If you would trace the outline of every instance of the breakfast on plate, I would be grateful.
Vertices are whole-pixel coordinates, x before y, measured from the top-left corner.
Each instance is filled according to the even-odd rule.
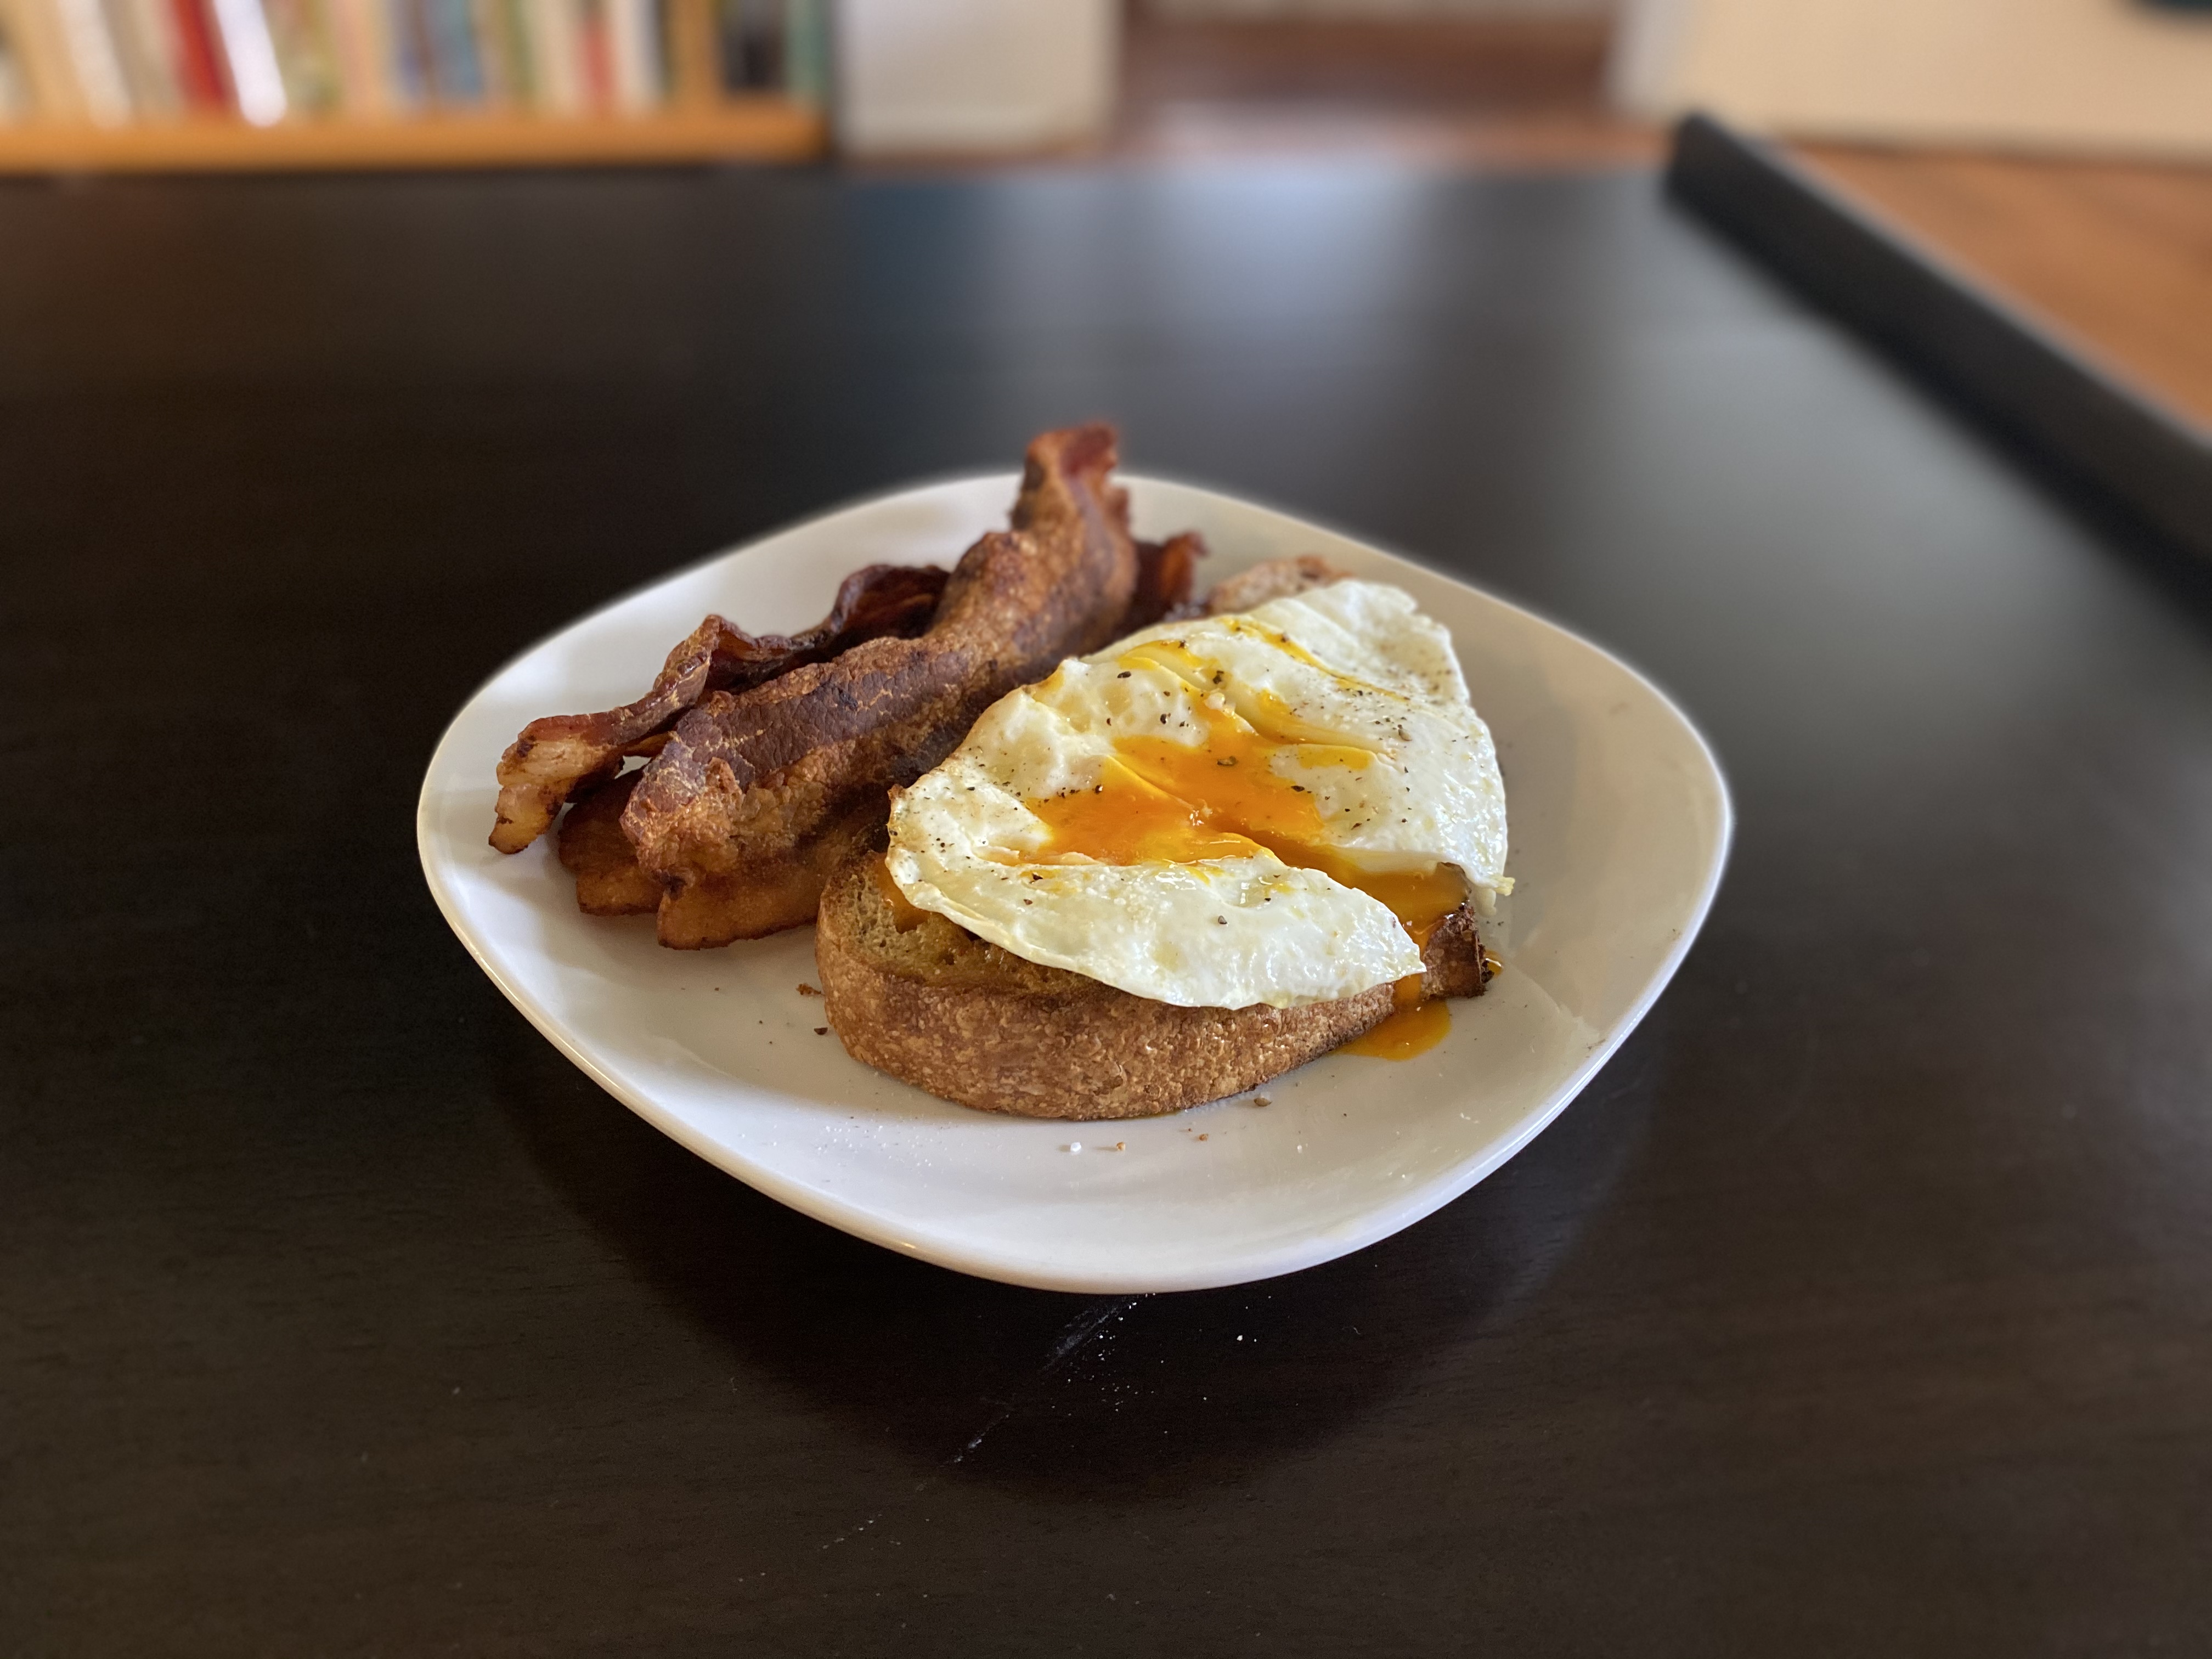
[[[829,1022],[853,1056],[946,1098],[985,1109],[1053,1118],[1121,1118],[1169,1111],[1241,1091],[1383,1027],[1382,1052],[1412,1052],[1442,1032],[1445,999],[1478,994],[1495,969],[1478,932],[1508,878],[1505,796],[1491,735],[1472,705],[1448,634],[1399,588],[1349,577],[1313,557],[1260,564],[1190,602],[1197,538],[1143,544],[1131,536],[1108,427],[1050,432],[1033,441],[1009,531],[986,534],[950,573],[876,566],[848,580],[829,618],[799,636],[756,638],[715,616],[676,649],[647,695],[621,710],[533,721],[502,758],[496,848],[519,851],[566,808],[557,846],[591,913],[655,913],[663,945],[706,947],[817,920],[817,955]]]

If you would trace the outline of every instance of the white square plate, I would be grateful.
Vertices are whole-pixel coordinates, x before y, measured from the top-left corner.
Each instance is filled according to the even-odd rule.
[[[811,929],[702,953],[659,949],[649,918],[595,919],[579,913],[549,838],[511,858],[489,848],[496,760],[520,727],[537,715],[611,708],[642,692],[670,647],[715,610],[756,630],[794,629],[820,618],[842,577],[869,562],[951,564],[980,532],[1003,525],[1018,481],[1009,474],[917,488],[830,514],[673,576],[572,624],[504,668],[459,711],[435,751],[420,799],[417,839],[431,891],[466,949],[538,1029],[611,1093],[684,1146],[776,1200],[861,1237],[966,1273],[1066,1291],[1130,1293],[1224,1285],[1295,1271],[1362,1248],[1427,1215],[1498,1167],[1557,1115],[1634,1027],[1684,958],[1718,885],[1730,832],[1731,808],[1714,758],[1682,714],[1634,671],[1577,636],[1451,579],[1281,514],[1186,485],[1128,478],[1139,534],[1199,529],[1212,548],[1201,583],[1271,557],[1316,552],[1356,574],[1401,585],[1452,632],[1477,708],[1493,728],[1508,792],[1516,895],[1504,905],[1495,945],[1506,969],[1482,998],[1455,1004],[1449,1037],[1409,1061],[1331,1055],[1243,1097],[1163,1118],[1085,1126],[1001,1117],[942,1102],[851,1060],[799,985],[816,979]]]

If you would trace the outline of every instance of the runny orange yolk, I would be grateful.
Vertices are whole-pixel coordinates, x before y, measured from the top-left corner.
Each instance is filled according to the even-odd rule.
[[[1398,981],[1394,989],[1394,1011],[1370,1031],[1340,1046],[1340,1053],[1394,1060],[1408,1060],[1431,1048],[1448,1034],[1450,1025],[1449,1006],[1444,1000],[1424,999],[1421,975],[1412,975]]]
[[[1298,775],[1325,765],[1361,769],[1376,762],[1374,753],[1301,725],[1279,697],[1246,691],[1232,707],[1225,696],[1195,706],[1203,736],[1196,744],[1164,734],[1121,733],[1093,787],[1024,803],[1050,831],[1048,845],[1026,857],[1050,862],[1073,854],[1100,863],[1185,862],[1250,856],[1265,847],[1290,866],[1314,869],[1385,902],[1419,945],[1467,896],[1463,878],[1449,865],[1422,872],[1371,872],[1362,869],[1326,842],[1317,798]],[[1346,1050],[1405,1058],[1433,1045],[1449,1027],[1444,1004],[1422,1002],[1418,974],[1400,983],[1398,1012]],[[1164,668],[1200,694],[1218,686],[1218,672],[1172,642],[1155,641],[1136,647],[1118,660],[1123,668]],[[1294,644],[1251,623],[1241,625],[1304,659],[1313,660]],[[1426,1034],[1408,1048],[1415,1028]]]
[[[896,929],[901,933],[910,933],[927,920],[928,913],[912,904],[890,877],[884,858],[879,854],[870,861],[866,872],[883,898]]]

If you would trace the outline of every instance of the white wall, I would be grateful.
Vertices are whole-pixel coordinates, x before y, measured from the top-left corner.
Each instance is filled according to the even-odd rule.
[[[1612,68],[1616,98],[1636,112],[1663,117],[1700,106],[1750,126],[1808,137],[2212,156],[2212,15],[2157,9],[2132,0],[1627,0]]]
[[[839,140],[847,151],[862,155],[1032,150],[1098,137],[1110,126],[1118,86],[1119,0],[836,0],[835,18]]]

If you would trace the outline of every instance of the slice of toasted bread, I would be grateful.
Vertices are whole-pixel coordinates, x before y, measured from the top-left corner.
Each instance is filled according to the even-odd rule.
[[[908,905],[889,879],[878,854],[849,860],[831,879],[817,915],[817,956],[830,1023],[854,1057],[945,1098],[981,1109],[1062,1120],[1119,1119],[1162,1114],[1242,1091],[1319,1056],[1376,1026],[1394,1008],[1394,987],[1386,983],[1349,999],[1287,1009],[1183,1007],[1143,999],[1078,974],[1031,963],[975,937],[946,919]],[[1428,997],[1477,995],[1490,975],[1472,911],[1463,907],[1432,930],[1424,951]]]
[[[1319,556],[1309,555],[1269,560],[1218,582],[1206,596],[1201,608],[1205,615],[1216,616],[1249,611],[1272,600],[1290,597],[1344,580],[1346,574]]]

